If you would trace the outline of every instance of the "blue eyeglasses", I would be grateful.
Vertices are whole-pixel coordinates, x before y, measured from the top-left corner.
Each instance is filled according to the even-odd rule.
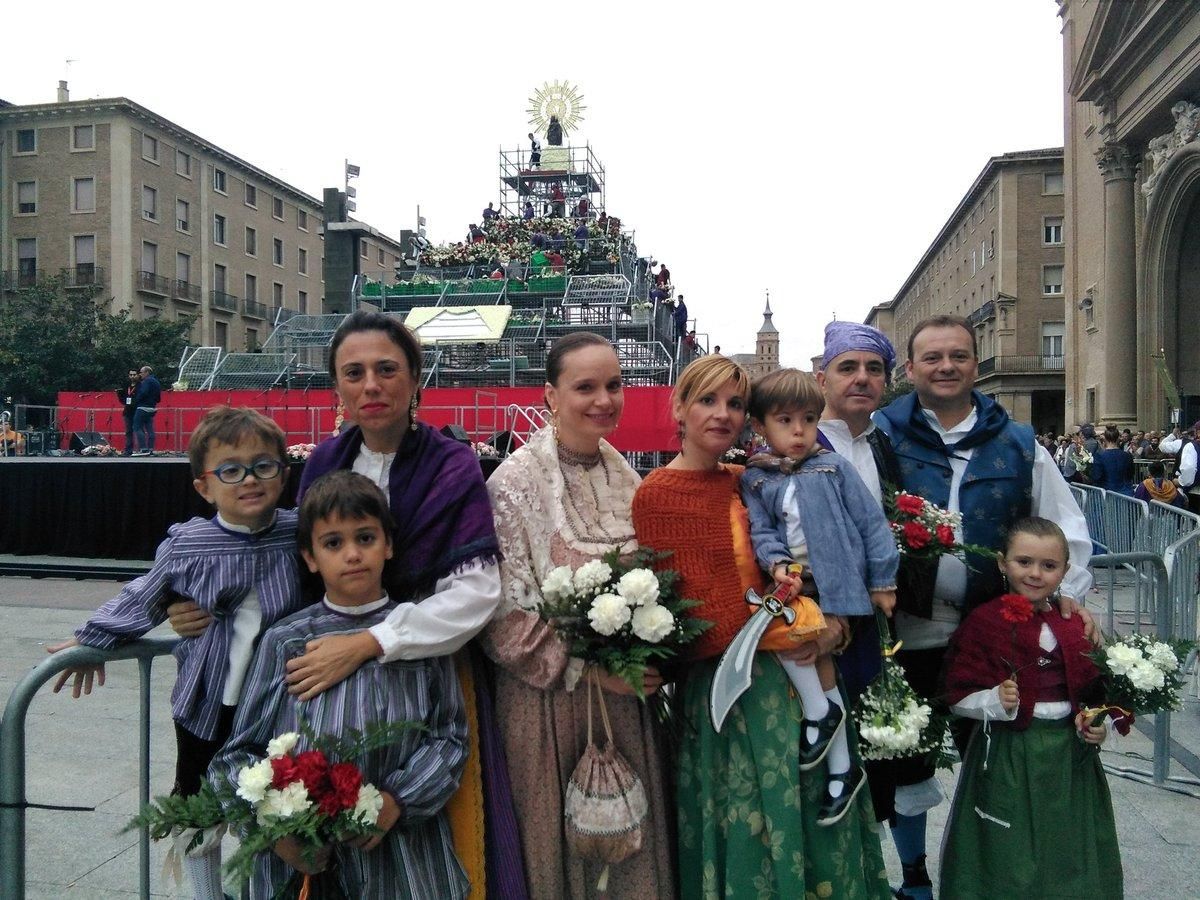
[[[265,458],[257,461],[248,467],[239,463],[226,463],[202,474],[214,474],[221,483],[233,485],[240,484],[251,474],[259,481],[271,480],[279,476],[283,468],[283,464],[278,460]]]

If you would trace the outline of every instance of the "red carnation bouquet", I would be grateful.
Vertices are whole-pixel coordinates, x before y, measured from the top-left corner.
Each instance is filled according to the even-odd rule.
[[[375,724],[364,731],[349,729],[345,737],[318,736],[302,723],[301,733],[289,732],[268,742],[265,757],[242,767],[232,781],[203,781],[200,792],[188,797],[164,796],[145,806],[124,830],[147,827],[152,839],[177,838],[175,851],[187,853],[215,833],[217,840],[226,827],[239,835],[242,844],[225,865],[226,874],[240,885],[252,876],[256,855],[271,851],[279,839],[294,838],[306,862],[313,863],[334,843],[350,842],[377,834],[376,824],[383,805],[382,793],[365,779],[362,770],[351,760],[360,759],[373,750],[394,742],[400,732],[419,725],[404,722]],[[278,897],[343,897],[335,875],[326,871],[312,877],[298,872]],[[309,748],[298,752],[301,743]]]
[[[890,526],[901,556],[917,559],[931,560],[949,553],[960,555],[972,553],[994,558],[997,554],[989,548],[961,543],[956,537],[961,525],[961,514],[944,509],[916,494],[894,490],[885,492],[885,507]]]

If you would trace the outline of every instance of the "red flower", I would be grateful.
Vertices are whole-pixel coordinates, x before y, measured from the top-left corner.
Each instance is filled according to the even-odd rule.
[[[911,515],[916,516],[921,514],[925,506],[925,502],[921,497],[905,493],[900,493],[896,499],[896,508],[901,512]]]
[[[1034,611],[1032,602],[1027,598],[1019,594],[1010,593],[1001,596],[1001,616],[1004,620],[1014,624],[1027,622],[1033,617]]]
[[[946,547],[950,547],[954,545],[955,541],[955,536],[954,531],[949,525],[938,525],[936,529],[937,538],[942,545]]]
[[[338,763],[331,767],[329,774],[329,791],[321,798],[320,807],[322,812],[332,817],[342,810],[353,808],[357,802],[362,781],[362,772],[353,763]]]
[[[925,547],[929,542],[931,538],[931,534],[927,528],[919,523],[915,522],[908,522],[903,527],[903,534],[906,544],[911,548],[915,550],[919,550]]]
[[[310,750],[299,754],[295,757],[296,773],[311,797],[318,798],[328,789],[329,764],[324,754],[319,750]]]
[[[273,773],[271,787],[279,790],[296,781],[298,776],[296,761],[290,756],[275,757],[270,760]]]

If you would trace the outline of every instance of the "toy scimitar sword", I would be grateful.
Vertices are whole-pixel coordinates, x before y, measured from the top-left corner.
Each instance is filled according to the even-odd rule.
[[[784,603],[791,586],[782,583],[773,593],[761,598],[752,588],[747,589],[745,596],[747,603],[757,608],[723,653],[714,675],[710,692],[710,714],[714,730],[719,732],[727,715],[739,698],[751,686],[753,660],[761,638],[773,619],[782,617],[788,625],[794,624],[796,612]]]

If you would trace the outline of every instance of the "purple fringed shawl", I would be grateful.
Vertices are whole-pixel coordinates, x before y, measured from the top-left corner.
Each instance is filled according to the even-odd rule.
[[[388,592],[396,599],[409,599],[429,593],[436,582],[471,561],[496,562],[500,556],[491,510],[478,458],[470,447],[446,437],[422,422],[416,431],[407,430],[389,472],[389,505],[397,526]],[[298,493],[300,499],[313,481],[330,471],[351,469],[362,444],[362,432],[356,425],[318,445],[304,466]]]

